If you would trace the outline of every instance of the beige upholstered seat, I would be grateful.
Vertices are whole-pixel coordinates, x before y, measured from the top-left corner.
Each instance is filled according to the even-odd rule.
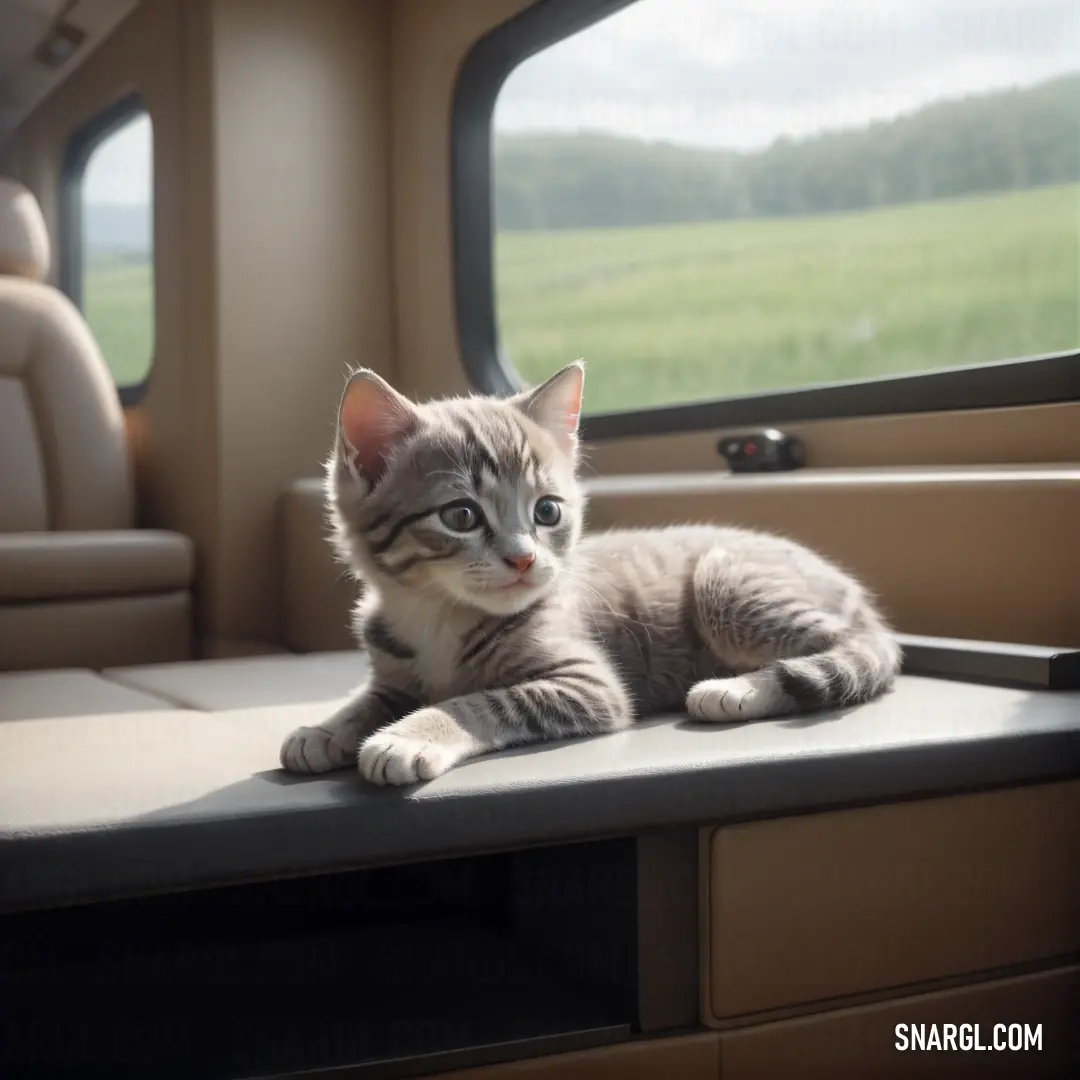
[[[180,534],[136,529],[133,479],[122,411],[112,379],[84,318],[63,294],[47,283],[50,241],[34,195],[17,182],[0,177],[0,670],[79,666],[93,667],[187,659],[191,652],[192,544]]]

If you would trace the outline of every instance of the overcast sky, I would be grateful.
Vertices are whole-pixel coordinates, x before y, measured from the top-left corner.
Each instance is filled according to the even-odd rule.
[[[149,202],[151,194],[152,158],[152,131],[149,119],[144,115],[136,119],[99,145],[92,154],[87,164],[83,179],[83,200],[94,203],[127,203],[144,204]]]
[[[732,0],[639,0],[621,12],[525,61],[507,80],[496,103],[495,126],[500,132],[593,130],[694,145],[747,149],[765,146],[782,134],[798,136],[894,116],[942,98],[1003,87],[1028,85],[1080,68],[1080,0]],[[141,202],[149,198],[150,128],[141,120],[103,146],[92,160],[86,176],[86,197],[92,201]]]
[[[498,132],[598,130],[693,145],[747,149],[765,146],[781,134],[796,136],[892,117],[940,98],[1015,85],[1026,85],[1080,68],[1080,2],[1074,0],[695,0],[640,0],[617,14],[525,61],[507,80],[497,102],[495,122]]]

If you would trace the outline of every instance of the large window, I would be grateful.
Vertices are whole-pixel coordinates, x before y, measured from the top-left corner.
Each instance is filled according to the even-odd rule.
[[[76,136],[69,151],[66,180],[70,235],[66,236],[65,288],[80,306],[120,389],[130,391],[142,385],[149,373],[154,353],[153,175],[152,158],[152,125],[148,114],[137,101],[125,101]]]
[[[616,12],[566,37],[534,11],[531,31],[556,42],[537,52],[528,48],[523,20],[511,45],[528,57],[501,84],[494,104],[490,159],[493,326],[510,379],[535,382],[577,355],[588,361],[586,412],[611,412],[845,383],[1059,353],[1080,346],[1080,7],[1075,0],[914,0],[886,5],[847,0],[643,0],[627,5],[581,0],[560,9],[580,23],[582,7]]]

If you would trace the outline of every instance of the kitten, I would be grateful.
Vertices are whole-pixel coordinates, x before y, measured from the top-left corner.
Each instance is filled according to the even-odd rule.
[[[703,525],[582,535],[586,499],[576,477],[577,437],[584,373],[581,362],[569,365],[539,387],[508,399],[468,397],[415,405],[369,370],[351,375],[340,403],[336,447],[326,467],[328,503],[338,554],[366,584],[353,626],[370,657],[371,675],[344,707],[322,724],[292,732],[281,748],[281,764],[289,771],[315,773],[357,764],[363,777],[377,784],[407,784],[436,777],[465,759],[513,745],[617,731],[644,715],[679,710],[705,721],[741,721],[862,703],[888,691],[902,656],[888,626],[861,585],[824,558],[790,541],[750,530]]]

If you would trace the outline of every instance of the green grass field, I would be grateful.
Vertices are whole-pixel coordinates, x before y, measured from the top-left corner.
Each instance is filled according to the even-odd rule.
[[[501,234],[496,243],[496,305],[504,352],[526,381],[537,382],[570,359],[583,355],[589,364],[585,405],[589,411],[615,410],[992,361],[1080,346],[1080,185],[840,215],[611,230]],[[148,265],[104,261],[89,267],[85,287],[86,316],[120,385],[140,382],[149,367],[153,349],[152,280]]]
[[[83,308],[88,323],[119,386],[131,386],[142,382],[151,366],[154,350],[153,273],[150,263],[127,262],[115,259],[101,259],[88,264],[83,289]]]
[[[586,411],[617,410],[1000,360],[1078,347],[1080,337],[1080,185],[839,215],[612,230],[501,234],[497,241],[496,287],[498,320],[504,353],[526,381],[538,382],[564,363],[581,355],[587,360]]]

